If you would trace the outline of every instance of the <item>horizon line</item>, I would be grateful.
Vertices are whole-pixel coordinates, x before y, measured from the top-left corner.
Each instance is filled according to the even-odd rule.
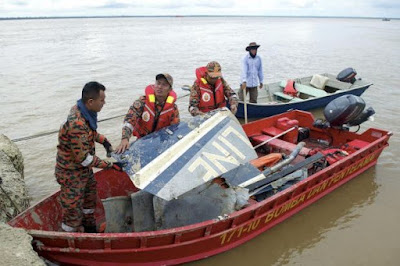
[[[311,16],[303,15],[305,16],[298,15],[300,16],[278,15],[97,15],[93,16],[43,16],[9,17],[0,17],[0,20],[22,20],[27,19],[25,20],[32,19],[63,19],[86,18],[131,18],[138,17],[142,18],[149,17],[276,17],[297,18],[346,18],[369,19],[400,19],[400,18],[382,17],[381,16],[377,17],[370,17],[348,16]]]

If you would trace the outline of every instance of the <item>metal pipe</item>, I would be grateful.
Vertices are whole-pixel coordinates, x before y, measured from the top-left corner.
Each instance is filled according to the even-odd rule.
[[[271,141],[280,137],[297,128],[299,126],[295,126],[291,128],[290,128],[283,132],[263,142],[253,147],[253,149],[256,149],[261,146]]]
[[[289,156],[289,157],[277,164],[269,168],[262,172],[255,178],[249,180],[245,182],[245,186],[247,187],[262,180],[263,180],[272,174],[276,172],[282,168],[282,167],[287,165],[291,162],[296,158],[300,151],[304,146],[305,144],[304,142],[300,142],[292,152]]]
[[[246,125],[248,121],[247,114],[247,100],[246,102],[247,94],[247,89],[246,87],[243,91],[244,97],[243,95],[244,107],[244,111],[245,123]],[[240,89],[242,89],[241,87]]]

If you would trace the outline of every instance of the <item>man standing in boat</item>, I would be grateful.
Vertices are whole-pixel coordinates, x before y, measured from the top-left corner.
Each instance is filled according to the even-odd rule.
[[[57,181],[61,186],[61,192],[59,197],[61,204],[63,218],[61,226],[62,230],[68,232],[96,232],[96,222],[94,217],[94,213],[96,204],[96,181],[94,178],[92,168],[114,168],[121,171],[119,163],[113,163],[102,160],[95,155],[95,142],[102,143],[108,152],[112,151],[111,145],[105,137],[97,132],[97,114],[102,108],[105,103],[105,87],[101,84],[97,82],[88,82],[83,88],[82,93],[82,97],[71,109],[66,122],[61,127],[59,131],[58,140],[55,174]]]
[[[225,107],[229,101],[229,103],[231,112],[236,115],[238,102],[236,93],[229,86],[222,76],[221,71],[221,67],[219,63],[214,61],[208,63],[206,67],[201,67],[196,69],[196,79],[190,91],[189,110],[190,114],[193,116],[208,112],[215,109]]]
[[[116,153],[123,153],[129,146],[129,140],[132,135],[140,138],[148,134],[159,130],[170,125],[176,124],[180,122],[179,112],[176,103],[177,96],[172,88],[173,84],[173,79],[168,73],[164,73],[156,75],[156,83],[146,87],[144,96],[142,96],[131,105],[125,117],[122,132],[122,137],[121,142],[116,149]]]
[[[258,85],[260,89],[263,88],[263,70],[261,57],[257,54],[257,50],[259,46],[256,42],[252,42],[245,48],[249,53],[244,57],[242,61],[241,72],[241,90],[239,90],[239,98],[242,102],[244,99],[244,92],[246,89],[246,96],[248,91],[250,95],[250,103],[257,103],[258,91]]]

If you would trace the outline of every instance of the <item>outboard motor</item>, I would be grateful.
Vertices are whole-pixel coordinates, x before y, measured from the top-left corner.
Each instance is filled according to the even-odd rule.
[[[316,120],[313,125],[320,128],[334,127],[338,127],[343,128],[344,125],[349,126],[355,126],[359,125],[364,122],[375,113],[374,109],[370,107],[364,110],[365,106],[365,102],[360,96],[350,95],[344,95],[332,101],[325,107],[324,111],[324,115],[327,122],[323,122],[320,120]]]
[[[337,78],[339,81],[346,82],[353,84],[356,80],[355,75],[356,77],[357,73],[356,70],[350,67],[343,70],[337,75]]]

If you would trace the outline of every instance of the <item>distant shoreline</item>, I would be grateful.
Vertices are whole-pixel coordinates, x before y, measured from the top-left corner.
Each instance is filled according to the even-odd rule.
[[[378,19],[380,20],[384,18],[380,17],[357,17],[335,16],[256,16],[234,15],[171,15],[159,16],[155,15],[151,16],[146,16],[141,16],[49,16],[27,17],[0,17],[0,20],[32,20],[55,19],[77,19],[100,18],[165,18],[172,17],[170,18],[199,17],[235,17],[239,18],[244,17],[255,18],[259,17],[272,18],[326,18],[331,19],[329,18],[352,19]],[[392,20],[396,20],[400,19],[400,18],[387,18]]]

